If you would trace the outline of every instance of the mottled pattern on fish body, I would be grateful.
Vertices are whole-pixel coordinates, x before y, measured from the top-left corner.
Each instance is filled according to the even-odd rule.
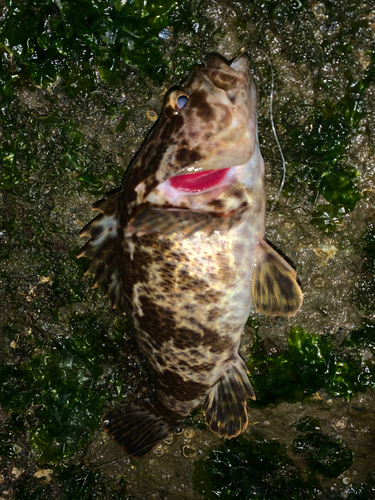
[[[263,240],[265,215],[264,166],[258,145],[256,119],[256,93],[247,58],[243,55],[229,66],[216,57],[209,58],[205,67],[196,67],[186,85],[167,95],[161,117],[126,173],[121,190],[94,206],[104,213],[82,232],[92,238],[80,253],[92,259],[88,272],[94,274],[96,286],[103,286],[116,305],[131,315],[139,348],[149,361],[155,376],[156,394],[150,399],[128,404],[123,410],[112,410],[105,415],[104,424],[107,430],[129,454],[143,456],[182,422],[194,408],[205,401],[204,411],[210,428],[221,436],[234,437],[247,427],[246,399],[255,396],[248,378],[246,365],[238,353],[241,335],[254,301],[257,310],[271,315],[293,315],[301,305],[302,297],[293,269]]]
[[[238,354],[239,341],[251,306],[251,291],[250,284],[255,249],[249,240],[253,229],[242,222],[231,236],[213,233],[209,238],[202,230],[187,238],[159,240],[156,235],[143,236],[135,246],[133,260],[128,268],[124,266],[124,273],[136,268],[132,299],[133,307],[132,315],[140,348],[150,362],[155,372],[159,400],[182,417],[186,417],[204,398],[226,369],[235,363],[242,364]]]

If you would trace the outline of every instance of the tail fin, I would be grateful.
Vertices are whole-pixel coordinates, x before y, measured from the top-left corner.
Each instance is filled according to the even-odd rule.
[[[136,403],[130,403],[125,406],[123,410],[115,409],[108,411],[103,418],[103,425],[108,434],[124,449],[127,454],[137,457],[142,457],[146,455],[172,432],[175,427],[172,427],[163,421],[161,417],[152,412],[152,407],[148,400],[144,400]]]

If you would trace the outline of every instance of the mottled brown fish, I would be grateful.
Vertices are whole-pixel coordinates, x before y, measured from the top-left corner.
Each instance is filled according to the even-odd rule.
[[[94,205],[102,214],[82,230],[82,235],[92,238],[77,255],[91,258],[87,273],[95,275],[95,286],[103,287],[115,306],[129,314],[133,322],[139,347],[151,365],[156,383],[156,394],[148,399],[135,401],[106,413],[103,420],[105,429],[129,455],[144,456],[181,424],[194,408],[203,403],[206,420],[211,430],[224,437],[232,438],[247,428],[247,398],[255,398],[245,363],[238,353],[240,339],[253,304],[258,312],[274,316],[293,316],[302,305],[302,293],[296,281],[296,272],[263,240],[265,224],[264,165],[257,139],[256,92],[246,55],[228,65],[217,57],[209,57],[205,66],[195,68],[189,81],[167,95],[160,118],[126,172],[120,190]]]

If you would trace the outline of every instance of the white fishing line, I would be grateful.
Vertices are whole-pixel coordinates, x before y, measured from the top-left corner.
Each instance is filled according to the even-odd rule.
[[[285,184],[286,176],[286,163],[282,148],[277,134],[275,125],[274,120],[273,108],[274,86],[274,73],[272,61],[270,55],[263,50],[262,49],[258,49],[266,58],[271,70],[271,88],[269,100],[270,104],[270,119],[272,131],[274,135],[276,143],[278,147],[280,153],[282,164],[282,177],[279,189],[276,197],[272,204],[268,214],[273,211],[282,191]],[[241,55],[246,51],[246,46],[241,47],[232,60],[234,60]]]
[[[279,189],[276,198],[273,203],[269,212],[270,213],[272,212],[275,206],[284,186],[286,177],[286,163],[282,148],[280,143],[278,137],[275,126],[273,112],[273,107],[274,85],[274,74],[272,62],[271,58],[268,54],[264,53],[267,59],[271,69],[271,88],[269,102],[270,100],[270,118],[271,126],[275,139],[277,145],[280,153],[283,168],[282,173],[282,177]]]

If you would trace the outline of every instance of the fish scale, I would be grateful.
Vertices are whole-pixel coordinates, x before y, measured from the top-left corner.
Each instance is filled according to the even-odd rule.
[[[132,456],[144,456],[181,424],[194,408],[202,403],[208,427],[222,437],[232,438],[246,429],[248,421],[246,405],[248,398],[256,399],[245,364],[238,352],[241,336],[251,309],[273,316],[293,316],[302,305],[302,293],[296,279],[296,272],[264,240],[265,218],[264,165],[258,143],[256,113],[256,93],[247,57],[242,55],[229,65],[216,56],[208,58],[205,66],[196,67],[187,83],[167,95],[160,118],[126,172],[120,190],[93,206],[103,213],[83,229],[82,234],[91,238],[77,255],[91,258],[87,273],[95,276],[94,286],[101,286],[117,308],[128,314],[134,325],[136,339],[140,350],[148,360],[154,375],[156,392],[149,398],[128,403],[121,408],[108,411],[103,418],[104,429]]]

